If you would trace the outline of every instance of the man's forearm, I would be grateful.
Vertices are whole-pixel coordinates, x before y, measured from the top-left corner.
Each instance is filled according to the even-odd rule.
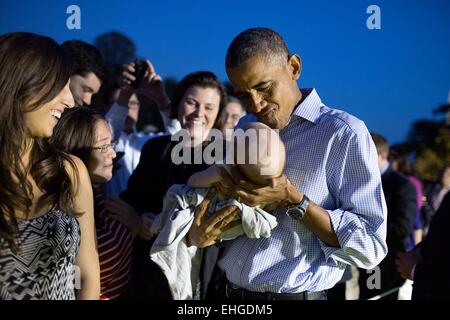
[[[128,104],[131,96],[133,93],[132,91],[120,90],[120,92],[116,102],[121,106],[128,108]]]
[[[304,218],[302,219],[302,223],[318,237],[323,242],[330,246],[337,247],[341,247],[336,234],[332,226],[330,218],[328,212],[316,204],[311,202],[305,214]]]
[[[322,241],[328,245],[336,247],[340,247],[340,245],[336,234],[333,229],[329,215],[327,211],[311,201],[303,218],[301,222]],[[290,187],[288,204],[295,204],[299,203],[303,198],[304,194],[291,185]]]

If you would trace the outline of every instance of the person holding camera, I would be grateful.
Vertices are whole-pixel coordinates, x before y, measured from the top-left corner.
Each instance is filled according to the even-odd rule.
[[[178,120],[170,117],[169,112],[170,100],[165,90],[162,77],[156,73],[153,64],[148,60],[136,60],[135,62],[123,66],[123,71],[121,76],[118,81],[119,88],[115,94],[116,98],[111,109],[119,109],[116,107],[123,107],[122,113],[126,110],[128,115],[129,103],[133,97],[140,94],[147,97],[155,103],[159,111],[168,134],[173,134],[181,128]],[[123,122],[120,126],[113,125],[114,130],[120,127],[122,131],[126,116],[122,116],[119,120]],[[115,137],[119,136],[120,132],[114,132]]]
[[[165,91],[163,82],[160,76],[155,73],[154,68],[150,61],[136,60],[135,62],[123,66],[123,71],[116,88],[112,92],[112,105],[105,117],[111,125],[113,129],[113,135],[117,145],[118,158],[116,161],[118,165],[113,177],[106,185],[107,193],[117,196],[126,189],[128,180],[132,173],[138,165],[141,154],[141,150],[148,140],[166,134],[172,134],[179,130],[180,126],[178,121],[169,119],[167,107],[170,101]],[[136,129],[140,108],[140,101],[137,95],[144,95],[153,101],[157,106],[164,124],[165,131],[161,132],[138,132]]]

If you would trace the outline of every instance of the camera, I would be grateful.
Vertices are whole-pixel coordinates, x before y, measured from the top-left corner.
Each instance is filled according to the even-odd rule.
[[[145,61],[143,60],[136,60],[135,63],[134,67],[135,71],[133,74],[133,75],[136,79],[130,83],[131,87],[135,89],[139,88],[140,85],[142,81],[146,71],[148,67]]]

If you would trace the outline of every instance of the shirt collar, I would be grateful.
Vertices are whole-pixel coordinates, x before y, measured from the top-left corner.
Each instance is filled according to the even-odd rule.
[[[385,172],[386,174],[386,172],[390,166],[390,163],[388,162],[381,168],[380,169],[380,173],[382,176]]]
[[[295,109],[292,115],[303,118],[311,122],[316,123],[320,115],[320,109],[323,104],[319,96],[314,88],[307,89],[301,89],[302,99],[299,104]]]

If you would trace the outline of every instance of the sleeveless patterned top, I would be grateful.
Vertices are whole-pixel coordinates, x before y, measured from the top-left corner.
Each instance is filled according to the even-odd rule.
[[[76,256],[79,250],[81,233],[79,224],[76,218],[58,210],[52,210],[38,218],[27,220],[18,220],[19,236],[19,252],[14,254],[5,240],[0,238],[0,300],[21,299],[44,299],[71,300],[75,299],[75,289],[80,282],[79,271],[76,267]]]

